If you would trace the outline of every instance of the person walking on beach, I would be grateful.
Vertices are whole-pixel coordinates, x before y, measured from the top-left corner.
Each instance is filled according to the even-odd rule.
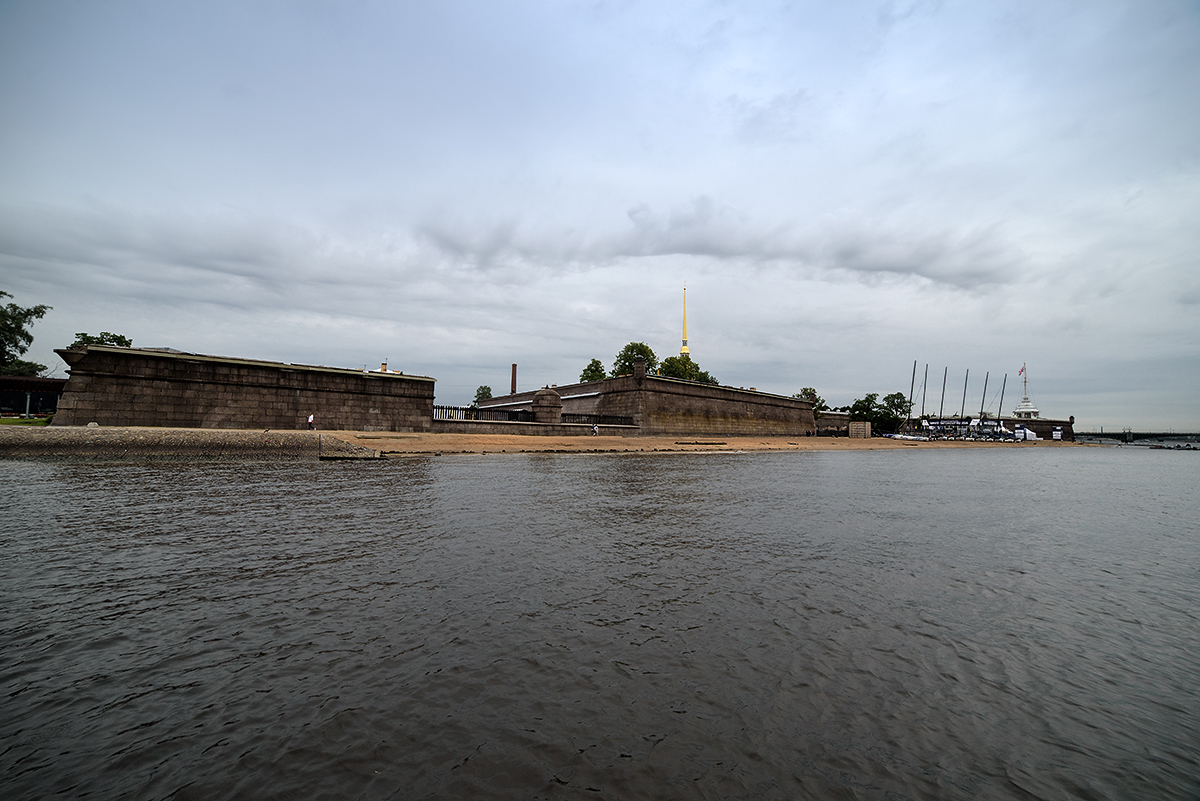
[[[591,435],[593,436],[597,436],[598,434],[598,428],[597,424],[593,424]]]
[[[308,426],[308,430],[314,430],[314,415],[310,413],[307,420]]]

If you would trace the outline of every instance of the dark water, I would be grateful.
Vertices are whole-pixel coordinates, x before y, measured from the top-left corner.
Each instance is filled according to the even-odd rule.
[[[1200,459],[1193,453],[1089,449],[929,452],[610,456],[494,456],[426,458],[379,464],[101,466],[0,462],[0,797],[18,798],[915,798],[1200,798]]]

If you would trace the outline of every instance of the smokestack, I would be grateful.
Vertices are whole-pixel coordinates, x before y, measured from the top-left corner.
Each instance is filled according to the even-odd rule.
[[[511,367],[511,390],[510,394],[517,394],[517,364],[513,363]]]

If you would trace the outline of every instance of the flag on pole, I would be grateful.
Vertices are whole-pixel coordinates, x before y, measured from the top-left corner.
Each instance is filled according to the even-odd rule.
[[[1019,376],[1023,374],[1025,370],[1025,365],[1023,364],[1022,368],[1019,370],[1018,375]]]

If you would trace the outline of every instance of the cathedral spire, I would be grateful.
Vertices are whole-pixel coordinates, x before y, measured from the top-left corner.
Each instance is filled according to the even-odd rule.
[[[680,352],[680,356],[685,356],[689,355],[686,312],[686,284],[684,288],[683,315],[682,338],[682,346]]]

